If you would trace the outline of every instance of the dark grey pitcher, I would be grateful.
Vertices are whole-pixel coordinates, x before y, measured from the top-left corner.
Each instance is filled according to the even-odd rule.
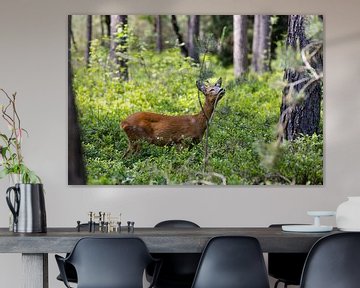
[[[9,207],[12,213],[14,218],[13,225],[13,232],[19,232],[30,233],[47,232],[45,203],[44,193],[42,184],[15,184],[15,186],[8,188],[6,192],[6,200]],[[12,192],[14,194],[12,198],[11,196]]]

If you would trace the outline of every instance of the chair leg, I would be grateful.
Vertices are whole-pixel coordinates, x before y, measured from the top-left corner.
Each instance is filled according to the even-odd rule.
[[[288,287],[287,283],[280,280],[277,280],[274,285],[274,288],[277,288],[279,284],[280,283],[284,283],[284,286],[282,287],[287,288]]]

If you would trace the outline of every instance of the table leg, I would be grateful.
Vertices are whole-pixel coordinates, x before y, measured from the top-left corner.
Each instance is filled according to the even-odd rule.
[[[23,284],[23,288],[48,288],[48,254],[38,254],[22,253],[22,262]]]

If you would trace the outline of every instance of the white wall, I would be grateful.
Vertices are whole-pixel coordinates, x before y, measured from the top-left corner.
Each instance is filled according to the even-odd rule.
[[[114,1],[98,0],[0,0],[0,86],[10,92],[17,91],[19,108],[24,126],[31,134],[24,144],[24,153],[28,164],[41,176],[46,188],[48,226],[74,226],[77,219],[86,220],[87,210],[103,210],[123,213],[125,220],[134,220],[137,226],[151,226],[165,218],[185,218],[193,220],[203,226],[265,226],[277,222],[308,222],[312,220],[306,215],[306,210],[333,210],[349,195],[360,195],[358,184],[360,172],[360,112],[360,97],[358,88],[360,69],[360,25],[359,20],[360,2],[356,0],[308,0],[296,1],[274,0],[270,1],[254,0],[188,0],[184,1],[166,0],[118,0]],[[68,187],[67,182],[67,14],[89,14],[202,14],[293,14],[303,13],[324,14],[326,26],[325,80],[325,185],[321,187],[120,187]],[[20,256],[1,254],[0,259],[0,277],[3,287],[20,287]],[[3,196],[0,202],[0,227],[8,225],[8,209],[5,203],[5,189],[8,185],[7,180],[1,180],[0,186]],[[52,254],[49,258],[50,266],[50,287],[63,287],[53,279],[57,272]],[[333,219],[327,223],[335,224]]]

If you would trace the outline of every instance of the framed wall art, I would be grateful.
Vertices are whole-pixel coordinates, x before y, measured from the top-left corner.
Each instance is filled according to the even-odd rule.
[[[323,185],[323,124],[324,120],[323,97],[323,17],[319,15],[69,15],[68,37],[69,49],[69,184],[110,185]]]

